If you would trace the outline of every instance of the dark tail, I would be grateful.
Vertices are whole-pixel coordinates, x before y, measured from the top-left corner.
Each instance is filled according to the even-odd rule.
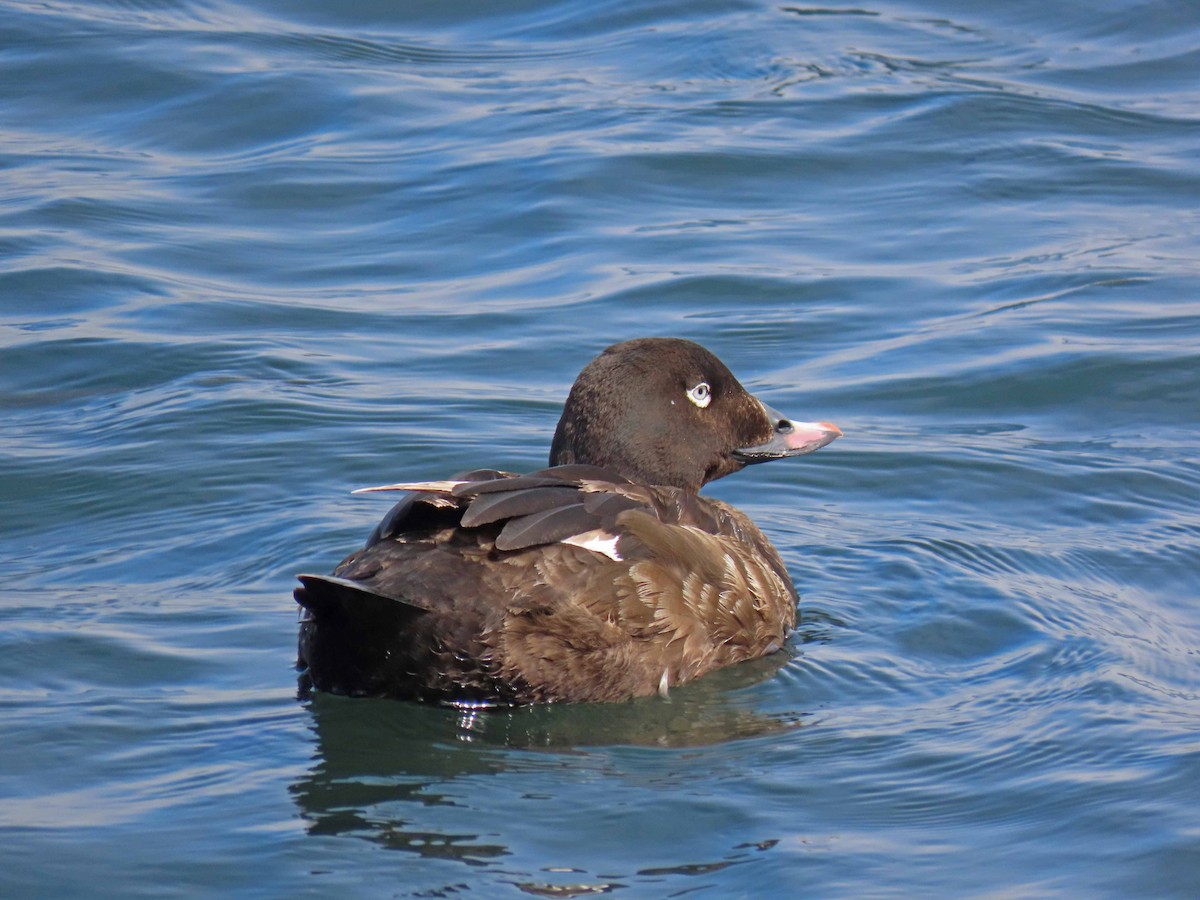
[[[355,696],[400,696],[406,693],[416,667],[414,652],[421,652],[412,639],[416,624],[427,614],[424,610],[400,599],[381,595],[361,583],[335,576],[302,574],[298,577],[302,585],[293,594],[303,610],[299,633],[299,666],[313,686],[322,691]]]

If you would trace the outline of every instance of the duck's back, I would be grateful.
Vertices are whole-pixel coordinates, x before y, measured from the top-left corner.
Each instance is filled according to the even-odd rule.
[[[748,518],[733,508],[680,488],[643,485],[591,466],[559,466],[521,477],[484,469],[449,481],[395,487],[415,490],[388,514],[365,546],[342,563],[331,576],[304,576],[296,597],[307,612],[300,632],[300,658],[316,688],[340,693],[457,702],[607,701],[661,692],[725,665],[778,650],[795,621],[796,595],[777,552]]]

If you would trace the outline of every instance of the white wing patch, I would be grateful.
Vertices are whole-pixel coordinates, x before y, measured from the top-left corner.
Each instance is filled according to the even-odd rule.
[[[600,529],[589,531],[563,539],[561,543],[568,544],[602,554],[616,561],[621,561],[623,558],[617,550],[618,537]]]

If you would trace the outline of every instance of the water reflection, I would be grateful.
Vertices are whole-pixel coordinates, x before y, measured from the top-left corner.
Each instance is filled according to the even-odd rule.
[[[489,792],[468,784],[475,779],[505,774],[515,779],[532,778],[527,794],[544,786],[547,773],[598,766],[596,748],[632,747],[672,749],[701,747],[785,732],[800,726],[805,714],[767,714],[755,708],[756,692],[745,689],[773,676],[789,659],[782,653],[723,671],[672,693],[669,700],[653,697],[620,704],[587,704],[480,710],[424,706],[388,700],[350,699],[317,693],[306,697],[316,740],[314,763],[290,790],[312,834],[360,836],[388,848],[408,851],[429,858],[455,859],[469,865],[486,865],[511,853],[494,810],[484,809]],[[617,885],[590,881],[585,885],[551,885],[556,896],[603,892]],[[695,864],[702,870],[737,862],[731,858]],[[537,894],[542,888],[531,882],[521,889]]]

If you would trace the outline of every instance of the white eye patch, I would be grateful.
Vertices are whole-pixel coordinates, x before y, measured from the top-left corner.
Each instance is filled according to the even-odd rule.
[[[687,396],[690,402],[700,408],[705,408],[710,404],[712,397],[710,385],[706,382],[700,382],[687,391]]]

